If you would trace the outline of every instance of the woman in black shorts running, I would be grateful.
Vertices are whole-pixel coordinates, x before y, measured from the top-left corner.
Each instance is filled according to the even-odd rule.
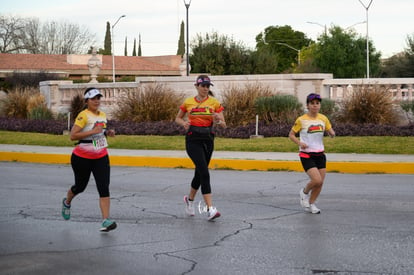
[[[307,96],[306,102],[308,111],[309,112],[296,119],[295,123],[289,134],[290,139],[299,146],[299,154],[303,168],[308,175],[310,179],[309,183],[305,187],[300,190],[300,202],[302,207],[307,211],[314,214],[320,214],[320,209],[314,205],[322,189],[326,173],[326,157],[324,153],[324,148],[323,139],[325,131],[332,137],[335,137],[335,133],[328,118],[322,114],[319,113],[322,99],[319,94],[312,93]],[[299,133],[299,138],[295,137]]]

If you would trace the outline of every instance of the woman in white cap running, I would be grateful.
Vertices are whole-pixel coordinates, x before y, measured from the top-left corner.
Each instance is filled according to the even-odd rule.
[[[84,94],[84,99],[88,108],[79,113],[75,120],[70,136],[70,140],[79,140],[71,155],[71,163],[75,179],[75,184],[68,189],[67,196],[63,199],[62,206],[62,215],[65,220],[70,220],[70,215],[71,205],[73,198],[84,191],[87,186],[92,172],[95,179],[97,188],[99,195],[99,204],[103,220],[100,231],[105,232],[111,231],[117,227],[116,223],[109,219],[110,209],[110,195],[109,191],[110,177],[110,166],[107,148],[107,143],[106,136],[115,136],[115,130],[107,130],[107,121],[106,114],[99,110],[102,94],[97,88],[87,88]]]

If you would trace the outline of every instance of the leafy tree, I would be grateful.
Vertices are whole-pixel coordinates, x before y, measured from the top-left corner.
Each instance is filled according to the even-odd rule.
[[[414,77],[414,32],[411,36],[407,36],[407,44],[408,46],[405,51],[407,58],[407,64],[408,62],[407,70],[408,74],[407,77]]]
[[[277,71],[278,65],[278,61],[274,56],[271,51],[271,49],[265,48],[259,51],[255,51],[251,52],[249,58],[250,62],[248,64],[252,65],[251,66],[251,74],[269,74],[276,73]]]
[[[137,55],[136,50],[136,38],[134,38],[134,39],[133,49],[132,56],[136,56]]]
[[[129,55],[127,53],[127,36],[125,39],[124,55],[125,56]]]
[[[308,46],[301,49],[300,56],[301,63],[300,64],[295,70],[296,73],[320,73],[321,70],[315,65],[314,58],[314,53],[317,46],[317,43],[313,43]]]
[[[185,50],[184,33],[184,23],[182,20],[180,28],[180,34],[178,44],[177,55],[183,56],[185,54]]]
[[[291,28],[291,26],[286,25],[284,26],[269,26],[262,32],[256,36],[256,48],[258,52],[265,51],[272,55],[277,61],[277,67],[275,73],[290,71],[300,63],[298,52],[304,47],[309,45],[313,40],[307,38],[303,32],[296,31]]]
[[[407,72],[406,67],[407,69],[407,61],[406,56],[404,52],[403,52],[392,56],[384,61],[384,64],[382,68],[381,77],[390,77],[388,78],[397,77],[405,77],[405,76]]]
[[[313,65],[320,69],[321,72],[329,73],[333,73],[335,78],[357,78],[366,77],[366,38],[357,37],[356,32],[347,32],[338,26],[334,26],[329,29],[329,34],[320,36],[313,52],[314,56],[314,61]],[[370,76],[378,76],[380,71],[380,53],[377,52],[371,41],[369,41],[370,55],[369,53],[370,65]]]
[[[216,31],[214,33],[203,36],[199,34],[197,36],[192,42],[192,54],[190,57],[192,69],[192,72],[197,73],[208,72],[212,74],[219,75],[244,74],[250,74],[250,66],[246,66],[249,62],[250,51],[240,43],[236,42],[227,36],[218,34]]]
[[[382,70],[383,70],[381,76],[384,77],[414,77],[414,34],[407,36],[407,48],[401,53],[395,55],[391,57],[385,61]]]

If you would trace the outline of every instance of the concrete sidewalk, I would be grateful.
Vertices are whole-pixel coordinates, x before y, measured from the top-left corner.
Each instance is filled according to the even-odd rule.
[[[381,173],[404,174],[414,174],[414,155],[395,155],[373,154],[335,154],[327,153],[328,162],[327,167],[327,172],[352,173]],[[302,167],[299,160],[298,153],[272,152],[245,152],[223,151],[215,151],[210,165],[212,169],[247,170],[272,171],[303,171]],[[109,153],[112,165],[121,166],[159,167],[168,168],[193,168],[193,164],[187,155],[185,151],[163,150],[139,150],[113,149],[109,148]],[[58,147],[40,146],[20,145],[0,144],[0,161],[11,161],[41,163],[70,164],[70,157],[73,147]]]

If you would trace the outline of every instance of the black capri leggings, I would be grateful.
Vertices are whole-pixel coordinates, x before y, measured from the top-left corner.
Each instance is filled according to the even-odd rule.
[[[109,159],[108,155],[98,159],[88,159],[80,157],[72,153],[71,159],[71,163],[75,178],[75,184],[71,187],[71,191],[76,195],[83,192],[86,188],[88,184],[90,177],[92,172],[95,180],[98,192],[100,197],[109,197],[110,195],[109,191],[110,177],[110,168]]]
[[[195,171],[194,176],[191,183],[191,187],[197,191],[201,185],[201,191],[202,195],[211,193],[210,178],[209,171],[208,167],[211,159],[214,148],[214,138],[198,139],[186,136],[186,149],[187,153],[191,159],[195,166]]]

